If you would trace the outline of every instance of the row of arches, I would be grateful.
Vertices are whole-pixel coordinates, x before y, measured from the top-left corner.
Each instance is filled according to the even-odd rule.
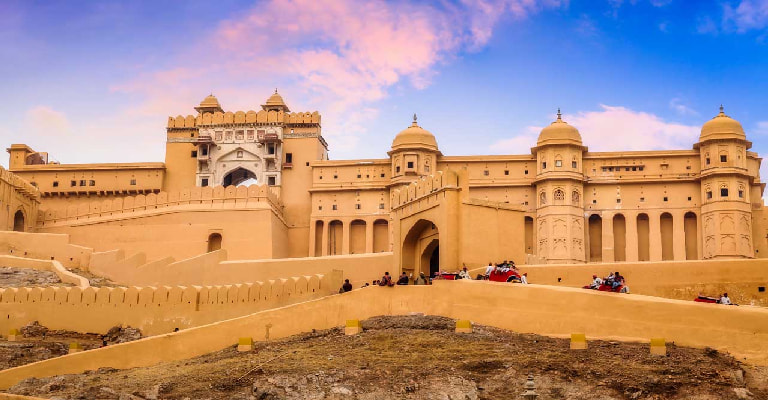
[[[659,232],[652,232],[650,219],[647,213],[640,213],[635,218],[636,236],[636,240],[628,241],[627,220],[623,214],[619,213],[614,215],[611,222],[613,242],[613,261],[628,261],[628,246],[636,246],[637,252],[637,261],[651,261],[651,234],[660,235],[661,257],[662,261],[675,259],[675,242],[679,240],[685,241],[685,260],[693,260],[698,259],[698,223],[696,214],[692,212],[686,212],[683,217],[682,235],[675,236],[674,219],[672,213],[664,212],[659,217],[658,224]],[[604,222],[601,216],[593,213],[588,220],[588,237],[589,241],[588,262],[603,262],[603,250],[608,243],[603,243],[604,234],[603,230]]]
[[[368,220],[360,219],[355,219],[346,223],[341,220],[332,220],[328,221],[320,220],[315,221],[314,227],[312,248],[315,256],[373,253],[390,251],[389,225],[387,220],[383,219]]]

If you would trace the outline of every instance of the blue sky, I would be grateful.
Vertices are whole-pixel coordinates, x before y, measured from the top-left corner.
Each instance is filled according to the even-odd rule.
[[[188,1],[138,2],[0,1],[0,73],[3,77],[0,111],[6,121],[0,127],[3,145],[24,142],[64,163],[89,162],[163,161],[165,126],[168,115],[190,114],[201,99],[213,91],[227,110],[257,109],[277,86],[293,111],[320,111],[323,116],[323,132],[330,145],[331,158],[384,158],[394,135],[409,125],[413,112],[418,113],[420,125],[434,133],[445,155],[528,153],[540,129],[552,120],[559,106],[566,120],[579,128],[586,144],[592,151],[691,148],[701,126],[724,103],[727,114],[741,121],[757,152],[768,155],[768,78],[768,0],[696,1],[663,0],[561,1],[504,0],[420,2],[356,0]]]

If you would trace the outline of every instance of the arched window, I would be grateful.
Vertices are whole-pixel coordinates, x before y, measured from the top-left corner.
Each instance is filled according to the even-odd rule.
[[[546,192],[541,192],[540,195],[540,205],[546,205]]]
[[[25,230],[25,217],[23,211],[19,210],[15,212],[14,219],[14,225],[13,230],[19,232],[24,232]]]
[[[564,199],[564,194],[563,190],[559,189],[556,189],[554,192],[553,196],[555,201],[563,201]]]
[[[579,192],[574,190],[572,193],[572,204],[575,205],[579,205],[580,203],[580,194]]]
[[[221,249],[222,242],[222,238],[221,234],[217,233],[213,233],[209,235],[208,242],[208,252],[211,252],[216,251]]]

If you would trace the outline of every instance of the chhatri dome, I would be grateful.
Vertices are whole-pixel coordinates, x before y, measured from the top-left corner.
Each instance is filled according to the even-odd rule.
[[[268,98],[266,102],[262,107],[265,110],[281,110],[285,112],[290,112],[290,111],[284,100],[280,94],[279,94],[277,89],[275,89],[275,92]]]
[[[736,139],[747,140],[742,125],[738,122],[725,114],[723,106],[721,104],[719,114],[704,124],[701,129],[700,141],[715,139]]]
[[[435,136],[430,132],[420,127],[417,123],[417,117],[415,113],[411,126],[397,134],[392,143],[392,150],[419,148],[438,151],[438,148]]]
[[[210,94],[203,99],[198,107],[194,108],[199,112],[224,112],[217,98],[212,94]]]
[[[542,129],[537,141],[537,146],[552,144],[573,144],[581,146],[582,144],[582,139],[578,129],[563,121],[560,110],[558,108],[557,119],[548,126]]]

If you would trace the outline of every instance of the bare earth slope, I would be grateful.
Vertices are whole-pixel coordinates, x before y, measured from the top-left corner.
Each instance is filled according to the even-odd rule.
[[[342,329],[320,331],[259,344],[254,352],[238,353],[234,347],[190,360],[122,371],[106,368],[84,374],[25,380],[8,392],[60,399],[404,399],[514,399],[519,397],[528,373],[534,374],[540,399],[768,399],[768,371],[743,365],[729,356],[712,350],[684,348],[668,345],[668,357],[650,357],[647,344],[591,341],[587,351],[570,351],[568,340],[518,334],[493,328],[476,326],[474,334],[455,334],[453,320],[441,317],[409,316],[405,317],[377,317],[364,322],[365,333],[355,336],[345,336]]]

